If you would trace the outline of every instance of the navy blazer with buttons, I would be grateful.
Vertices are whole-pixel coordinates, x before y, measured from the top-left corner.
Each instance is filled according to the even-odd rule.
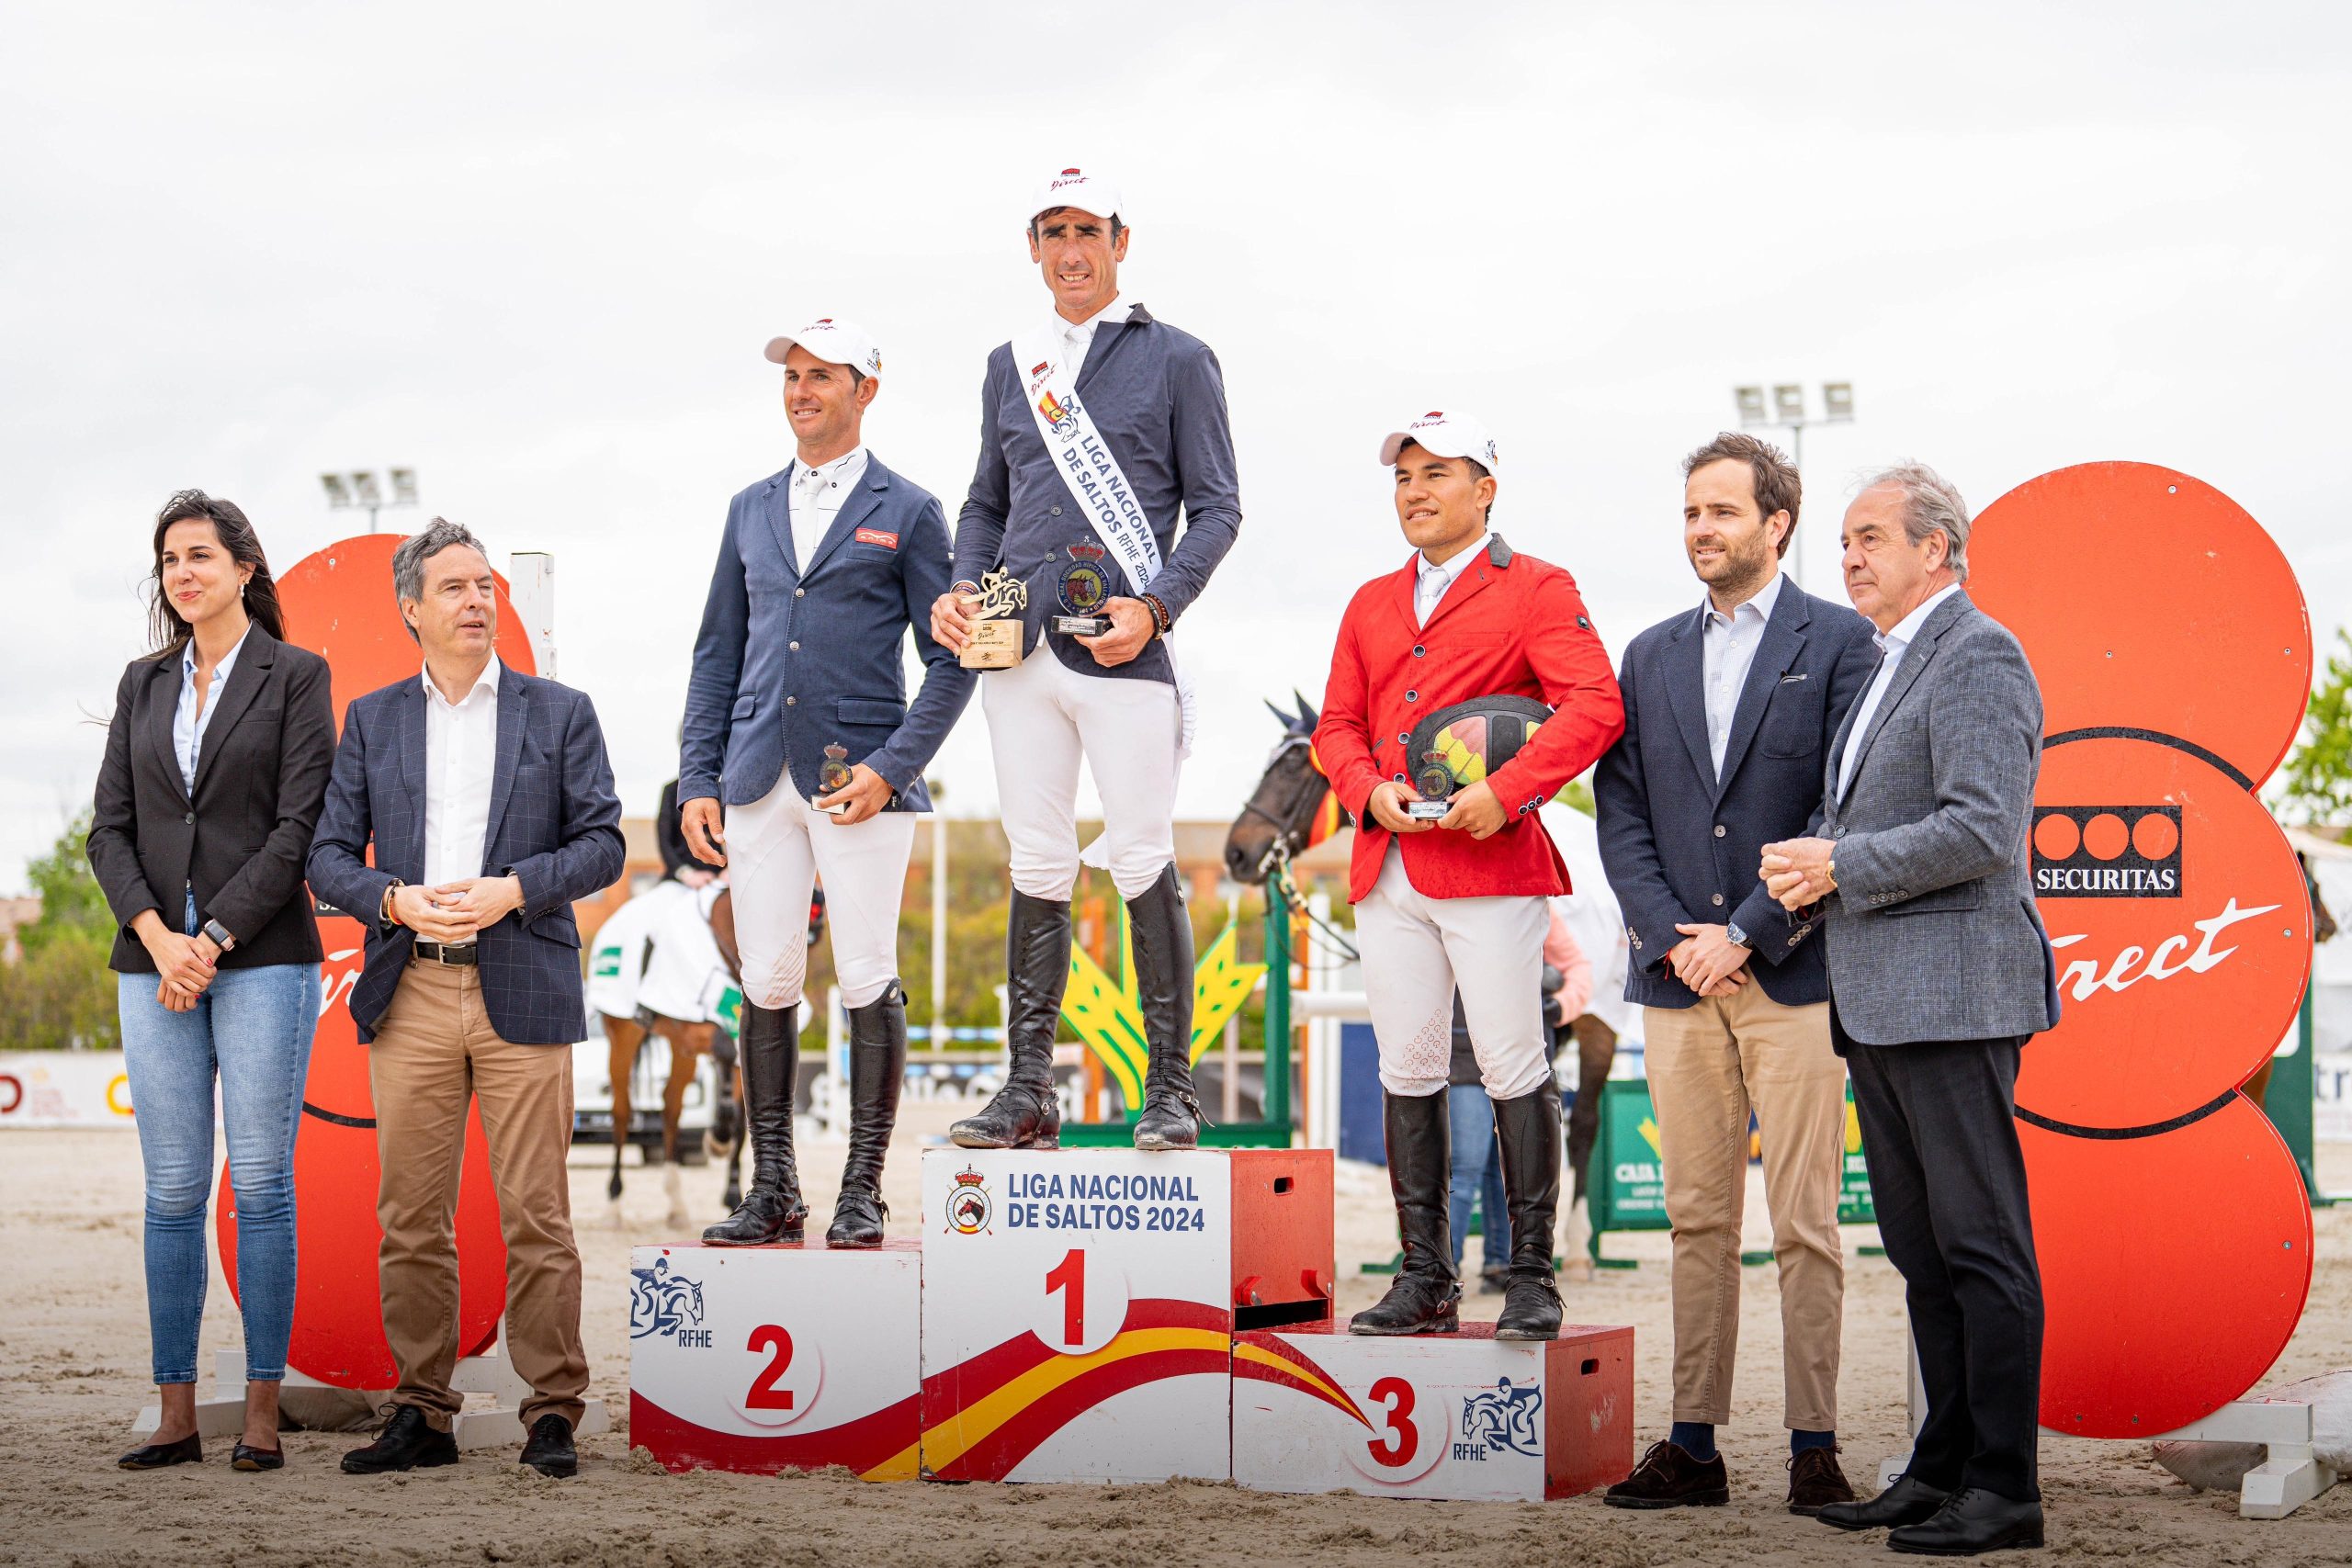
[[[586,1035],[579,932],[571,905],[609,887],[622,874],[625,854],[618,802],[598,719],[584,693],[502,666],[497,691],[495,754],[481,874],[516,876],[525,904],[478,934],[477,946],[485,1010],[499,1037],[513,1043],[571,1045]],[[411,676],[350,703],[307,869],[311,890],[324,902],[358,918],[368,931],[362,972],[348,998],[361,1043],[369,1043],[412,956],[413,931],[376,919],[392,880],[419,885],[424,880],[428,719],[421,676]]]
[[[929,631],[930,606],[951,585],[950,547],[942,506],[929,492],[888,469],[870,451],[856,494],[842,504],[806,566],[798,561],[789,517],[791,467],[742,491],[730,502],[693,660],[682,740],[678,801],[714,797],[731,807],[759,801],[772,791],[788,766],[795,789],[805,797],[821,794],[819,776],[828,745],[842,746],[849,762],[865,764],[893,786],[892,809],[930,810],[923,773],[969,699],[973,677]],[[926,669],[911,708],[906,701],[900,649],[910,628]]]
[[[1703,608],[1682,613],[1639,634],[1626,648],[1620,680],[1625,708],[1625,733],[1595,770],[1594,784],[1600,847],[1608,880],[1628,922],[1627,1001],[1645,1006],[1686,1009],[1699,998],[1665,966],[1666,955],[1681,939],[1678,924],[1737,924],[1753,943],[1752,977],[1775,1002],[1792,1006],[1825,1002],[1830,994],[1820,944],[1809,941],[1820,919],[1792,922],[1757,874],[1763,844],[1804,835],[1821,803],[1825,762],[1831,740],[1877,665],[1871,624],[1849,607],[1815,597],[1784,581],[1736,705],[1720,784],[1712,760],[1704,709]]]

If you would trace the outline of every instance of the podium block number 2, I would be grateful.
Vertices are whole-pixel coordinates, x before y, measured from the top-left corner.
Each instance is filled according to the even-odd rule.
[[[1085,1251],[1081,1248],[1069,1250],[1062,1261],[1045,1275],[1046,1292],[1049,1296],[1059,1291],[1063,1295],[1062,1342],[1065,1348],[1075,1349],[1084,1344]]]
[[[742,1401],[746,1410],[791,1411],[794,1407],[793,1391],[775,1386],[790,1366],[794,1349],[790,1335],[779,1325],[766,1325],[752,1329],[746,1348],[749,1352],[772,1351],[770,1361],[755,1377]]]

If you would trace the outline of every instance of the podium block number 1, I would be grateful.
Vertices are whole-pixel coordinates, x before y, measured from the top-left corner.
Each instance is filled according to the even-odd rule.
[[[1085,1251],[1081,1248],[1069,1250],[1062,1261],[1045,1275],[1046,1293],[1050,1296],[1057,1291],[1063,1293],[1062,1343],[1067,1349],[1075,1350],[1084,1344]]]

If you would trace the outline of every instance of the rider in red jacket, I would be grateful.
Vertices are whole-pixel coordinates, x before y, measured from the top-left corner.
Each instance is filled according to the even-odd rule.
[[[1512,550],[1487,526],[1497,490],[1495,441],[1468,416],[1434,412],[1385,438],[1379,460],[1395,468],[1396,512],[1414,558],[1356,592],[1340,628],[1315,747],[1338,797],[1357,820],[1350,890],[1379,1051],[1388,1162],[1406,1259],[1386,1298],[1351,1322],[1358,1334],[1453,1332],[1460,1296],[1447,1229],[1448,1126],[1445,1104],[1453,998],[1459,990],[1482,1077],[1494,1105],[1513,1235],[1511,1279],[1497,1337],[1553,1338],[1562,1317],[1551,1261],[1561,1154],[1559,1096],[1544,1055],[1540,979],[1550,896],[1568,892],[1566,873],[1536,813],[1623,731],[1623,703],[1610,660],[1567,571]],[[1499,697],[1532,698],[1554,711],[1512,756],[1452,791],[1442,818],[1411,816],[1425,758],[1412,756],[1412,734],[1426,716],[1461,702]]]

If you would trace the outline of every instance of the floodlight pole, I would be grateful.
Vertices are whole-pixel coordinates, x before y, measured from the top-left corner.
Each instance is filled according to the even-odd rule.
[[[1770,417],[1762,416],[1764,386],[1735,389],[1736,402],[1740,406],[1742,427],[1789,431],[1792,464],[1801,474],[1804,467],[1803,438],[1807,425],[1816,423],[1851,423],[1851,383],[1825,383],[1823,389],[1825,407],[1829,411],[1821,421],[1811,420],[1804,413],[1802,403],[1794,415],[1788,414],[1784,405]],[[1801,589],[1804,585],[1803,555],[1791,542],[1790,575]],[[1781,389],[1797,390],[1793,383],[1770,384],[1776,404]],[[1754,407],[1750,406],[1748,394],[1755,396]],[[1849,412],[1837,412],[1840,406]]]

